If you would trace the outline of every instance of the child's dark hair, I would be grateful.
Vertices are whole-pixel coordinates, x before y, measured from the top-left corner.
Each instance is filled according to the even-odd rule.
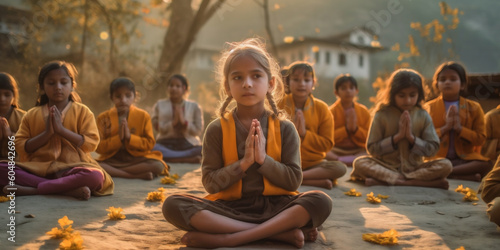
[[[285,80],[285,88],[288,88],[289,90],[290,84],[290,77],[295,71],[300,70],[304,71],[304,73],[311,73],[314,83],[316,83],[316,79],[315,74],[313,67],[309,62],[303,61],[296,61],[289,65]]]
[[[169,86],[170,85],[172,80],[175,79],[177,79],[183,84],[181,85],[185,87],[185,91],[183,96],[186,97],[189,92],[189,83],[188,79],[184,76],[180,74],[174,74],[169,78],[167,82],[167,86]]]
[[[281,118],[285,115],[276,105],[280,101],[283,96],[283,84],[278,63],[275,60],[265,49],[265,44],[260,39],[252,38],[236,43],[229,43],[229,47],[223,52],[221,57],[219,60],[217,79],[219,80],[220,84],[219,92],[221,97],[221,102],[217,115],[223,118],[227,110],[228,107],[234,99],[227,91],[229,91],[228,78],[230,66],[234,60],[240,56],[250,56],[263,68],[269,80],[274,80],[274,88],[266,94],[266,103],[267,109],[272,111],[274,117]]]
[[[287,81],[286,80],[286,79],[288,72],[288,66],[284,66],[281,70],[280,73],[283,80],[283,82]],[[289,86],[288,85],[284,83],[284,87],[284,90],[285,94],[289,94],[290,92]]]
[[[19,108],[19,102],[18,104],[19,98],[18,89],[18,85],[14,77],[9,74],[5,72],[0,72],[0,89],[8,90],[12,92],[13,93],[13,97],[11,105],[12,106],[16,108]]]
[[[52,61],[45,64],[40,70],[38,76],[38,90],[39,96],[35,105],[36,106],[41,106],[47,104],[49,101],[48,97],[43,90],[44,80],[49,72],[53,70],[62,69],[65,71],[71,80],[73,91],[70,93],[69,100],[76,102],[81,102],[81,98],[75,91],[77,86],[76,79],[78,73],[74,65],[71,63],[63,61]]]
[[[460,64],[456,62],[452,61],[447,62],[443,63],[442,64],[438,66],[433,77],[433,81],[432,85],[434,89],[437,93],[439,93],[438,84],[439,75],[445,70],[449,69],[454,71],[458,74],[461,84],[460,96],[464,96],[466,91],[467,85],[468,80],[466,71],[464,67]]]
[[[334,81],[334,85],[335,91],[338,91],[339,89],[342,85],[343,84],[347,82],[351,82],[353,86],[357,89],[358,89],[358,85],[356,79],[352,76],[349,74],[340,74],[340,75],[336,77]]]
[[[127,77],[119,77],[115,79],[110,83],[110,98],[112,98],[113,93],[118,89],[122,87],[126,87],[127,88],[136,96],[135,84],[134,84],[133,80]]]
[[[412,69],[406,69],[402,68],[404,69],[399,69],[393,72],[387,82],[386,88],[382,95],[378,96],[378,101],[375,110],[376,111],[388,106],[396,106],[395,98],[396,94],[404,89],[413,87],[417,89],[418,93],[418,97],[416,106],[420,108],[425,96],[423,84],[424,79],[420,73]]]

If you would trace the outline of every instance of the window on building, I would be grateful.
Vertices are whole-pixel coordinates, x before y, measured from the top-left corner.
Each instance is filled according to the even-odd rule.
[[[325,62],[328,66],[330,63],[330,52],[326,52],[325,57]]]
[[[315,53],[315,62],[318,63],[320,62],[320,53],[321,52],[317,51]]]
[[[364,57],[361,53],[359,56],[359,66],[361,69],[364,65]]]
[[[358,42],[359,44],[363,44],[364,46],[365,42],[363,36],[358,36]]]
[[[347,59],[345,53],[340,53],[339,55],[339,59],[338,64],[341,66],[345,66],[347,63]]]

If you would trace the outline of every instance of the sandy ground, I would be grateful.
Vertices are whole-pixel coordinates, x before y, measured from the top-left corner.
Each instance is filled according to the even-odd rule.
[[[498,249],[500,245],[500,231],[496,230],[496,225],[490,222],[485,214],[486,204],[479,200],[475,206],[472,202],[462,201],[463,195],[453,191],[460,184],[477,190],[479,183],[466,181],[450,180],[450,190],[410,187],[388,187],[384,186],[368,187],[349,181],[347,175],[339,179],[337,186],[331,190],[324,190],[334,201],[333,211],[323,226],[319,239],[313,243],[306,243],[303,249],[455,249],[462,246],[466,249]],[[8,241],[9,206],[8,202],[0,203],[0,249],[56,249],[61,241],[52,239],[44,233],[57,226],[57,221],[65,215],[74,221],[73,228],[81,233],[85,249],[190,249],[180,244],[180,239],[184,233],[166,222],[162,215],[160,202],[150,202],[145,199],[148,193],[160,187],[166,187],[166,196],[177,193],[187,193],[204,197],[205,192],[201,184],[201,172],[197,164],[172,164],[171,173],[178,173],[181,177],[175,185],[162,185],[159,178],[152,181],[115,179],[115,194],[107,197],[93,197],[88,201],[81,201],[61,196],[34,196],[16,197],[16,243]],[[362,240],[362,233],[380,233],[390,229],[395,229],[400,233],[399,244],[391,247],[372,244]],[[262,241],[239,247],[239,249],[295,249],[292,246],[272,241]],[[127,219],[119,221],[109,221],[106,209],[111,206],[123,208]],[[370,204],[364,199],[369,192],[391,196],[380,204]],[[363,197],[350,197],[342,193],[354,187],[362,193]],[[310,187],[301,187],[300,192],[315,189]],[[25,218],[29,214],[33,214],[35,218]]]

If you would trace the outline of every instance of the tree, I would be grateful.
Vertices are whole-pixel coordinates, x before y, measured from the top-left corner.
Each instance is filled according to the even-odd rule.
[[[399,43],[394,44],[391,49],[398,54],[397,59],[398,63],[395,63],[394,69],[405,68],[412,68],[423,74],[428,73],[432,74],[435,66],[441,62],[458,59],[458,55],[455,52],[455,46],[453,37],[454,33],[460,22],[459,15],[463,15],[463,11],[461,11],[457,8],[452,8],[445,2],[439,2],[441,22],[439,19],[435,19],[423,25],[419,22],[412,22],[409,27],[419,33],[416,35],[410,34],[406,43],[407,51],[403,51]],[[390,73],[385,72],[372,83],[373,89],[378,89],[376,97],[370,97],[371,102],[376,103],[383,97],[387,82],[385,81],[390,75]],[[435,95],[432,86],[428,86],[429,82],[426,87],[430,92],[427,98],[432,99]]]
[[[106,53],[110,69],[112,72],[116,71],[115,56],[118,51],[116,44],[118,42],[125,44],[129,42],[130,35],[134,30],[127,30],[125,24],[129,24],[139,20],[139,13],[137,10],[141,5],[140,1],[136,0],[117,0],[111,1],[89,0],[78,1],[58,0],[50,0],[46,1],[34,0],[25,0],[35,14],[33,19],[28,22],[29,38],[35,38],[30,40],[30,45],[25,53],[30,57],[40,51],[41,43],[46,42],[65,45],[68,52],[77,56],[73,62],[78,65],[83,66],[85,62],[86,55],[91,52],[96,57]],[[109,48],[107,53],[102,50],[106,47],[102,44],[109,39]]]
[[[186,55],[191,45],[195,40],[197,34],[203,26],[223,4],[226,0],[217,0],[213,1],[209,0],[202,0],[197,9],[193,9],[192,4],[192,0],[172,0],[170,4],[167,8],[170,9],[170,25],[164,37],[162,50],[160,56],[158,64],[158,69],[160,73],[160,80],[163,81],[172,74],[178,73],[181,71],[185,55]]]
[[[279,58],[278,55],[278,51],[277,46],[272,33],[270,21],[269,8],[269,1],[267,0],[263,0],[263,2],[261,3],[257,0],[254,1],[259,5],[259,6],[263,8],[265,20],[265,26],[266,32],[269,38],[271,45],[271,51],[273,55],[275,58]]]

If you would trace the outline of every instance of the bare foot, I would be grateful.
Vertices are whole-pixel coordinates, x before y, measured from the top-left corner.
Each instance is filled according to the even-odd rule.
[[[481,182],[482,176],[481,178],[481,174],[477,173],[476,175],[475,173],[475,181],[480,182]]]
[[[182,243],[189,247],[206,248],[231,247],[233,246],[229,240],[228,234],[212,234],[200,232],[192,231],[186,233],[181,239],[181,243]]]
[[[29,195],[37,195],[39,194],[37,188],[24,186],[18,185],[5,185],[3,189],[3,193],[8,194],[10,194],[10,192],[15,192],[15,194],[20,196]]]
[[[155,176],[154,176],[152,172],[145,172],[147,173],[143,173],[139,175],[137,175],[138,180],[139,179],[148,180],[153,180]]]
[[[327,179],[305,179],[304,181],[303,179],[302,185],[313,186],[329,189],[332,189],[334,182],[331,181],[333,180]],[[336,185],[336,182],[335,183]]]
[[[449,184],[447,180],[444,178],[440,179],[428,181],[418,180],[415,179],[399,180],[395,183],[395,185],[402,186],[417,186],[424,187],[439,188],[447,190],[449,188]]]
[[[87,200],[91,197],[91,193],[90,189],[86,186],[85,186],[63,193],[63,195],[73,196],[71,197],[73,197],[80,200]]]
[[[307,234],[309,238],[309,232],[302,231],[301,229],[294,229],[289,231],[278,234],[274,236],[270,237],[270,239],[276,240],[288,243],[293,245],[298,248],[302,248],[303,247],[305,243],[305,239],[304,239],[306,234]],[[317,236],[317,230],[316,232],[316,238]],[[309,229],[307,230],[312,230],[310,229]]]
[[[441,179],[436,181],[436,185],[435,187],[447,190],[449,189],[449,182],[445,179]],[[477,175],[479,175],[478,173]],[[479,177],[480,179],[480,176]]]
[[[306,242],[312,242],[316,241],[316,240],[318,236],[318,232],[317,228],[303,228],[301,229],[302,231]]]
[[[365,185],[368,186],[384,185],[387,186],[388,184],[378,180],[371,178],[366,178],[365,181]]]
[[[480,174],[478,173],[474,174],[468,175],[449,175],[448,178],[451,179],[465,180],[472,181],[480,182],[481,180],[482,179]]]

